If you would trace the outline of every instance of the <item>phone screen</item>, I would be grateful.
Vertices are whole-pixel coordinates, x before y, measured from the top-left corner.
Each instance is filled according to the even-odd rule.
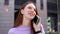
[[[39,23],[39,19],[38,16],[35,16],[33,20],[35,24],[38,24]]]

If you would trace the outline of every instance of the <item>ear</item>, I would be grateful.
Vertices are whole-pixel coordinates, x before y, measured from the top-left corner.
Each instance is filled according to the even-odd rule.
[[[24,14],[24,12],[22,8],[21,10],[21,14]]]

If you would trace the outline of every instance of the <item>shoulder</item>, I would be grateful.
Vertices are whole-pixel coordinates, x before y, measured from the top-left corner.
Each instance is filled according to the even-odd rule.
[[[43,34],[45,34],[44,28],[42,24],[40,25],[42,33]]]
[[[13,34],[15,32],[15,28],[11,28],[8,32],[8,34]]]
[[[15,34],[19,31],[23,30],[25,29],[21,26],[17,26],[19,27],[16,27],[9,29],[8,34]]]
[[[44,30],[44,28],[42,24],[40,24],[41,31],[42,30]]]
[[[44,28],[42,24],[40,26],[43,31],[44,29]]]
[[[43,25],[41,23],[40,26],[41,27],[43,28]]]

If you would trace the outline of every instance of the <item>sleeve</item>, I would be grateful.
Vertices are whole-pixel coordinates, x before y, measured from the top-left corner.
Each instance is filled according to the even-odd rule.
[[[13,31],[15,30],[11,29],[8,31],[8,34],[14,34]]]
[[[42,30],[41,28],[42,34],[46,34],[45,33],[42,23],[41,26]]]

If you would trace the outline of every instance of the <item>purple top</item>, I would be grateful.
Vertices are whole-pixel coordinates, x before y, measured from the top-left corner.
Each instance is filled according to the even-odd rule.
[[[14,28],[10,29],[8,33],[9,34],[31,34],[31,28],[26,26],[21,25],[21,26]],[[45,34],[44,29],[42,24],[41,23],[41,28],[42,34]]]

